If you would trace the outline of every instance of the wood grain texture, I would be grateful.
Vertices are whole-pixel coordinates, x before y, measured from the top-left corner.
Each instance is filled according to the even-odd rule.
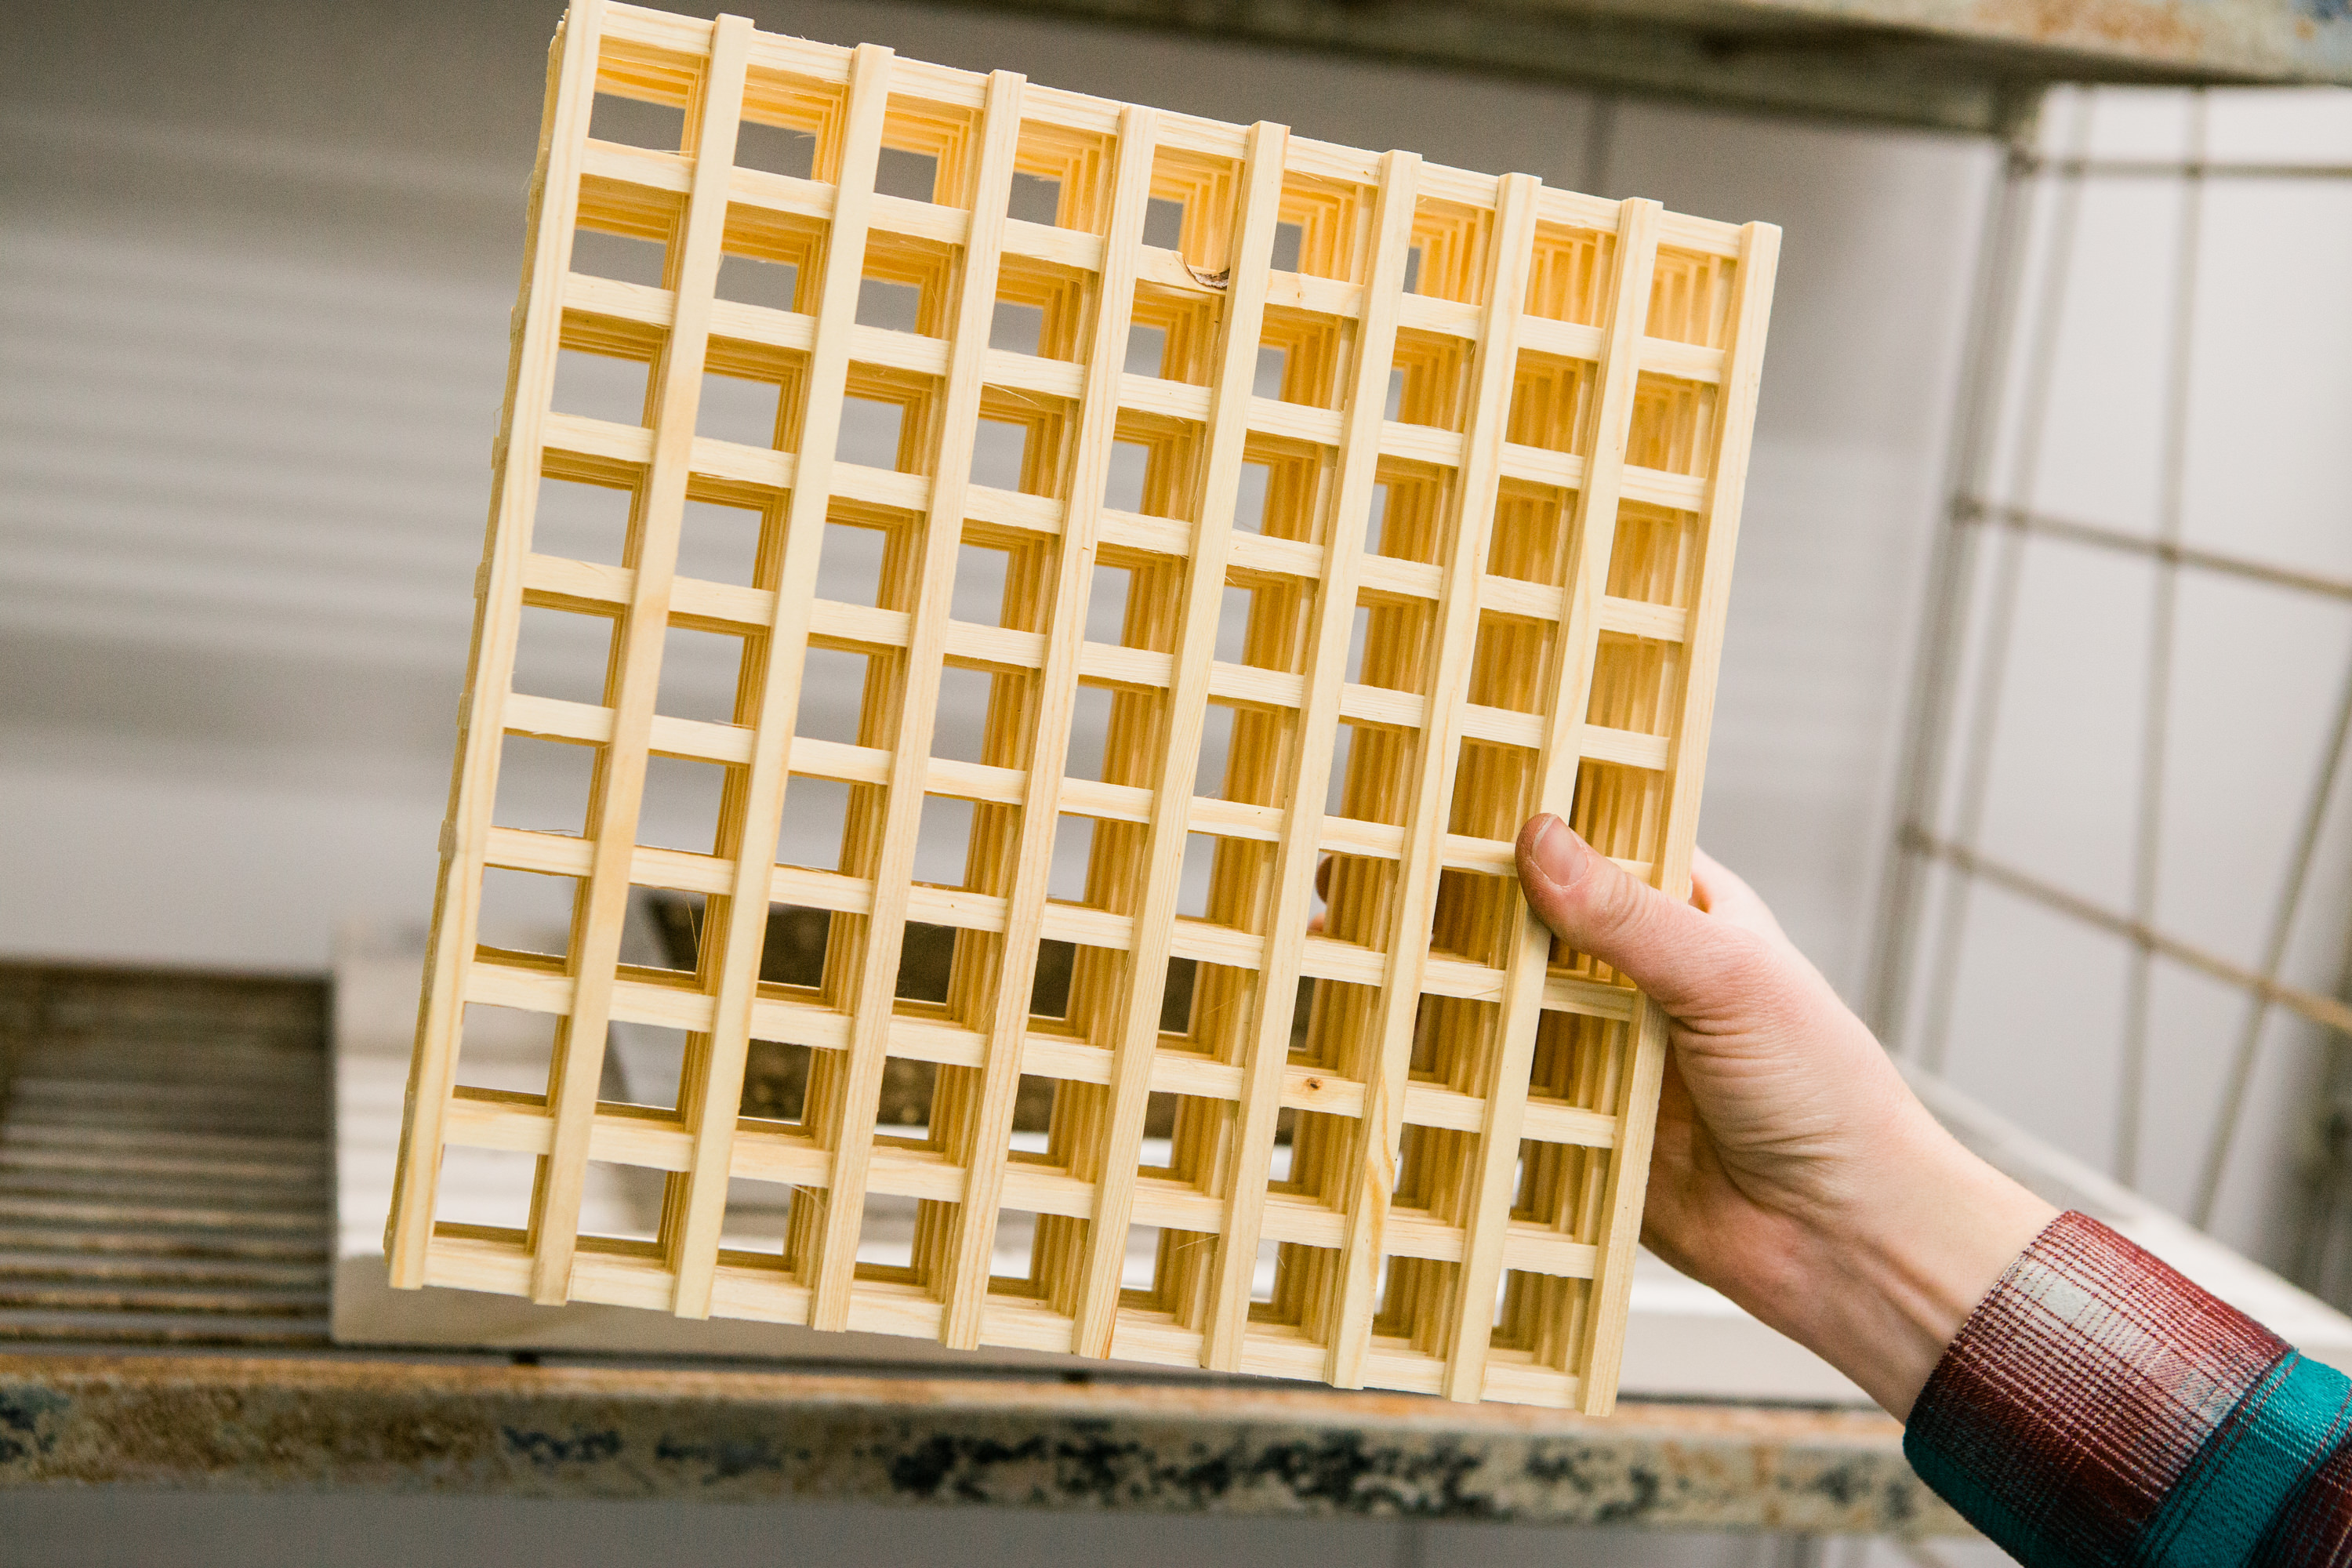
[[[617,5],[575,5],[555,46],[468,691],[388,1246],[394,1281],[841,1328],[1606,1412],[1613,1392],[1664,1032],[1623,977],[1551,942],[1517,893],[1509,843],[1527,815],[1556,810],[1636,876],[1685,892],[1778,235],[1450,169],[920,63]],[[496,809],[508,736],[586,749],[596,781],[577,830],[506,825]],[[598,702],[513,689],[524,610],[611,626]],[[632,521],[619,563],[533,548],[531,517],[544,475],[625,492]],[[510,1226],[436,1221],[440,1152],[502,1149],[538,1172]],[[560,953],[479,945],[489,875],[569,879],[574,919]],[[677,627],[741,639],[732,717],[681,717],[660,702],[664,639]],[[723,773],[714,842],[699,850],[640,838],[647,767],[667,757]],[[553,1039],[542,1093],[468,1082],[468,1006],[543,1017]],[[599,1087],[606,1029],[651,1026],[684,1040],[675,1104],[615,1103]],[[680,514],[695,501],[750,509],[761,521],[748,583],[681,575]],[[647,366],[641,425],[554,410],[554,365],[568,353]],[[664,1173],[659,1228],[634,1237],[579,1235],[580,1195],[596,1166]],[[772,388],[777,416],[765,447],[697,428],[706,371]],[[623,921],[643,889],[687,911],[691,964],[623,964]],[[855,738],[800,732],[817,649],[862,658]],[[824,791],[846,792],[839,855],[823,867],[778,863],[779,832]],[[825,537],[861,530],[883,562],[871,604],[820,595]],[[575,229],[658,244],[660,287],[574,266]],[[678,145],[628,146],[589,132],[606,97],[676,110]],[[746,1114],[747,1060],[780,1049],[806,1058],[801,1100]],[[782,1247],[725,1242],[744,1183],[789,1194]],[[978,756],[937,754],[954,670],[985,683]],[[845,456],[844,413],[854,401],[896,411],[893,465]],[[813,969],[768,952],[775,905],[826,933]],[[918,880],[919,847],[943,820],[962,837],[961,881]],[[751,305],[714,285],[736,258],[780,270],[786,294]],[[914,1205],[912,1249],[875,1257],[870,1203]],[[1002,564],[992,618],[961,597],[974,552]],[[911,300],[912,319],[877,325],[860,301],[877,286]],[[1084,888],[1055,879],[1065,843],[1083,844]]]

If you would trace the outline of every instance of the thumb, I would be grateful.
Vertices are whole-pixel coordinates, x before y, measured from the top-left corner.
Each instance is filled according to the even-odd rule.
[[[1517,842],[1517,862],[1523,886],[1535,913],[1564,942],[1622,972],[1671,1015],[1704,1012],[1706,1000],[1721,995],[1726,970],[1738,963],[1736,941],[1717,921],[1639,880],[1589,845],[1557,816],[1543,814],[1527,822]]]

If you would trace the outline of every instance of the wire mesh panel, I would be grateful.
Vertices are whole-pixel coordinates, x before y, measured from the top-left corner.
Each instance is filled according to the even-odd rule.
[[[1591,197],[1152,110],[625,5],[575,5],[555,44],[471,671],[388,1246],[393,1279],[573,1300],[1602,1410],[1611,1405],[1664,1038],[1660,1016],[1619,975],[1552,942],[1518,894],[1509,841],[1528,815],[1555,810],[1641,877],[1684,894],[1778,236]],[[584,766],[576,821],[500,817],[499,756],[519,740],[577,749]],[[550,878],[574,912],[561,952],[477,945],[486,887]],[[437,1186],[446,1148],[511,1157],[509,1223],[457,1223]],[[674,1103],[608,1099],[607,1036],[617,1026],[677,1040]],[[627,1171],[660,1173],[659,1225],[635,1236],[581,1235],[583,1193]],[[610,499],[605,558],[561,552],[533,521],[551,484]],[[468,1034],[541,1018],[544,1082],[469,1073]],[[731,712],[689,712],[663,672],[690,637],[737,664]],[[684,910],[676,968],[620,962],[633,889]],[[757,534],[735,582],[684,574],[690,532],[720,512]],[[787,1208],[781,1246],[733,1247],[728,1213],[754,1191]],[[518,647],[538,637],[579,666],[570,696],[517,684]],[[820,597],[820,559],[841,551],[874,563],[866,592]],[[665,791],[707,803],[692,834],[645,832]],[[746,1093],[747,1059],[795,1057],[793,1094]],[[624,389],[601,418],[569,410],[574,371]],[[911,1239],[877,1258],[882,1216],[913,1206]]]

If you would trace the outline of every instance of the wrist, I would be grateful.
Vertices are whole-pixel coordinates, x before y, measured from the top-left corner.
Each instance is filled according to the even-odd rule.
[[[1831,1362],[1893,1415],[1902,1419],[1967,1318],[2018,1257],[2059,1211],[1966,1150],[1922,1113],[1919,1124],[1903,1130],[1882,1158],[1869,1162],[1845,1201],[1822,1206],[1798,1226],[1764,1320]]]

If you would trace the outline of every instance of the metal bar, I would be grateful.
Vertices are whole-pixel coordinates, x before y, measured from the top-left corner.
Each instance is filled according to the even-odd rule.
[[[1906,833],[1928,831],[1937,815],[1951,702],[1955,696],[1974,573],[1975,536],[1958,526],[1939,530],[1927,592],[1926,627],[1906,718],[1901,822],[1882,892],[1877,940],[1864,1014],[1889,1049],[1898,1048],[1926,881],[1924,864],[1905,849]],[[2027,119],[1989,195],[1951,443],[1950,521],[1958,524],[1989,477],[2000,387],[2003,384],[2023,270],[2030,184],[2020,174],[2033,122]]]
[[[1959,843],[1972,848],[1979,828],[1990,782],[1992,735],[2006,673],[2011,627],[2022,574],[2022,543],[2012,534],[2003,539],[1985,637],[1983,663],[1960,755],[1962,780],[1956,830]],[[2062,191],[2027,370],[2021,429],[2008,488],[2012,497],[2028,498],[2038,468],[2057,351],[2057,331],[2071,276],[2074,242],[2079,226],[2081,181],[2068,181]],[[1939,1068],[1947,1047],[1953,990],[1956,984],[1969,885],[1965,879],[1948,883],[1937,930],[1937,948],[1932,970],[1920,1059],[1932,1071]],[[2077,148],[2088,143],[2092,103],[2087,94],[2076,94],[2070,139]]]
[[[2153,921],[2160,871],[2166,756],[2178,613],[2178,563],[2158,555],[2156,590],[2149,624],[2149,648],[2133,857],[2132,917],[2143,928]],[[2183,491],[2202,201],[2202,182],[2193,179],[2185,187],[2178,237],[2174,306],[2164,424],[2158,543],[2178,548],[2183,520]],[[2135,1184],[2142,1123],[2152,962],[2147,946],[2136,945],[2128,968],[2116,1123],[2115,1174],[2126,1184]],[[2192,95],[2187,137],[2192,154],[2202,154],[2206,137],[2207,104],[2200,89]]]
[[[2073,178],[2139,178],[2282,180],[2352,178],[2352,165],[2265,163],[2239,163],[2197,159],[2176,161],[2155,159],[2047,158],[2029,157],[2023,172],[2031,175],[2049,174]],[[2203,89],[2198,89],[2198,101],[2201,104]]]
[[[2291,985],[2116,912],[2012,868],[1992,861],[1963,845],[1922,834],[1913,840],[1913,852],[1946,862],[1965,878],[1980,879],[2106,932],[2139,944],[2219,981],[2248,992],[2338,1033],[2352,1037],[2352,1005],[2303,988]]]
[[[2352,603],[2352,580],[2273,564],[2226,552],[2134,533],[2119,528],[2060,517],[2021,507],[1996,504],[1965,497],[1954,505],[1954,521],[1960,524],[1981,523],[2095,547],[2148,556],[2181,566]]]
[[[2282,891],[2263,952],[2261,973],[2265,980],[2275,984],[2300,908],[2315,849],[2352,737],[2352,669],[2347,669],[2328,744],[2303,819],[2285,888]],[[2273,1002],[2269,996],[2257,994],[2252,1001],[2232,1055],[2220,1114],[2200,1177],[2192,1219],[2200,1228],[2209,1226],[2250,1086],[2261,1034]]]

